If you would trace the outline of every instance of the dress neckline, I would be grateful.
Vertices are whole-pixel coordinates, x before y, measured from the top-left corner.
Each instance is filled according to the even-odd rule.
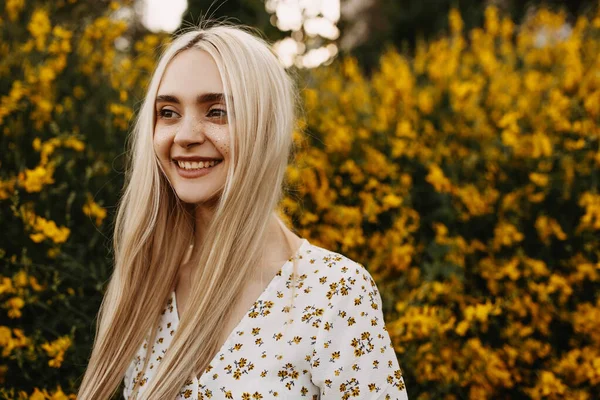
[[[311,244],[307,239],[303,238],[301,244],[294,255],[287,260],[278,271],[260,295],[255,301],[255,304],[264,300],[277,286],[280,280],[287,277],[288,270],[293,263],[293,258],[298,258],[303,251]],[[215,368],[219,361],[219,356],[228,348],[236,333],[242,329],[250,317],[249,316],[254,307],[254,304],[246,312],[242,318],[229,334],[227,338],[209,364]],[[173,309],[172,313],[175,327],[179,326],[179,312],[177,308],[177,304],[175,290],[170,291],[173,304]],[[200,378],[193,376],[193,384],[196,386],[204,374],[203,372]]]
[[[278,271],[265,288],[256,301],[262,300],[263,297],[272,290],[272,287],[275,286],[275,282],[280,279],[285,275],[287,267],[292,264],[293,258],[298,257],[305,247],[311,244],[307,239],[303,238],[301,241],[301,244],[294,255],[284,262],[284,264],[280,267]],[[177,305],[175,290],[171,290],[171,296],[173,303],[173,314],[177,323],[179,323],[180,319],[179,311]],[[245,315],[240,322],[240,323],[244,321],[245,317],[250,310],[247,311]],[[235,332],[240,324],[238,324],[231,333]]]

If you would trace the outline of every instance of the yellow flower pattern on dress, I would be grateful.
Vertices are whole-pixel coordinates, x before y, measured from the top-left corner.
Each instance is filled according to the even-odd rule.
[[[298,260],[294,304],[290,307],[293,284],[293,257],[285,263],[227,339],[200,378],[188,378],[176,399],[209,399],[213,398],[234,399],[381,399],[408,400],[407,393],[399,363],[384,322],[381,298],[375,282],[364,266],[342,255],[317,246],[304,239],[295,256]],[[129,399],[135,382],[140,381],[139,396],[153,377],[158,364],[166,352],[179,323],[175,295],[172,291],[162,315],[156,341],[150,350],[149,371],[141,371],[150,346],[144,341],[128,368],[124,380],[124,398]]]

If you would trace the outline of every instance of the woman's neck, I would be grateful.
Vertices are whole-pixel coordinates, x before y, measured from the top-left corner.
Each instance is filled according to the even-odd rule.
[[[263,261],[261,264],[269,266],[272,265],[282,264],[293,255],[301,243],[301,239],[295,234],[277,217],[275,213],[271,213],[265,234],[265,239],[262,244]],[[204,235],[205,228],[210,222],[214,214],[213,210],[202,207],[197,207],[195,211],[195,231],[194,246],[201,246]]]

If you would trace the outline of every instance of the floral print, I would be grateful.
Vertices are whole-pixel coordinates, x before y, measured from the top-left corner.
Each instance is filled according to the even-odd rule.
[[[381,298],[374,281],[364,266],[344,256],[317,246],[304,239],[296,254],[298,278],[293,288],[293,257],[285,263],[241,321],[232,332],[200,378],[190,377],[181,389],[176,399],[298,399],[408,399],[401,369],[384,322]],[[135,382],[140,381],[140,395],[153,376],[153,372],[167,350],[179,323],[175,295],[172,291],[161,318],[157,339],[150,350],[148,370],[141,372],[149,346],[145,340],[125,373],[124,399],[129,399]],[[295,297],[290,308],[292,289]]]

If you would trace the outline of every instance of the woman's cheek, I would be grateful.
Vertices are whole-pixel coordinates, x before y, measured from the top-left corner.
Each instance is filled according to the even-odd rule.
[[[170,144],[172,141],[175,134],[172,130],[156,127],[153,138],[154,147],[156,152],[161,158],[165,156],[164,152],[168,156],[169,154]]]
[[[229,157],[229,131],[226,125],[213,125],[205,127],[205,133],[208,138],[214,145],[221,154],[225,157]]]

